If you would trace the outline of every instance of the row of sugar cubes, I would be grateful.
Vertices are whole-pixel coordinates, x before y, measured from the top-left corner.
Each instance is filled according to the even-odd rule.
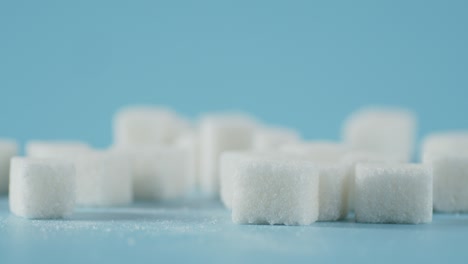
[[[463,133],[435,135],[428,137],[424,146],[424,165],[405,164],[412,156],[416,124],[414,116],[409,112],[397,109],[366,109],[353,114],[344,125],[344,143],[320,141],[303,141],[294,130],[260,125],[254,119],[244,115],[219,114],[205,116],[194,126],[170,110],[156,107],[130,107],[119,112],[114,121],[114,145],[107,151],[96,151],[84,143],[62,142],[30,142],[26,149],[27,158],[14,158],[11,163],[10,204],[14,214],[30,218],[63,217],[72,211],[75,203],[85,206],[112,206],[129,204],[134,199],[152,200],[185,197],[197,184],[203,193],[215,197],[220,193],[223,203],[232,210],[234,223],[306,224],[316,221],[334,221],[346,217],[349,208],[355,211],[357,221],[365,222],[415,223],[430,222],[432,218],[432,177],[434,173],[434,205],[437,210],[455,212],[467,210],[465,181],[468,176],[461,168],[466,163],[459,154],[467,137]],[[7,187],[9,158],[15,155],[17,147],[12,141],[0,144],[0,189]]]
[[[283,144],[272,150],[229,151],[221,154],[221,198],[226,207],[232,210],[232,218],[235,223],[244,224],[271,224],[304,225],[319,221],[335,221],[345,218],[348,214],[348,210],[354,211],[356,221],[371,223],[431,223],[433,210],[444,212],[468,212],[468,156],[462,154],[468,143],[468,132],[449,132],[429,135],[425,140],[421,151],[423,164],[411,164],[415,143],[416,119],[413,113],[404,109],[388,108],[367,108],[352,114],[343,125],[343,142],[311,141],[303,141]]]
[[[75,206],[94,207],[123,206],[131,204],[135,200],[161,200],[185,197],[191,192],[194,179],[195,155],[190,134],[192,130],[189,123],[171,111],[160,107],[132,107],[118,112],[114,121],[114,144],[106,150],[95,149],[83,142],[73,141],[31,141],[26,144],[24,157],[18,157],[18,147],[16,142],[9,140],[0,141],[0,187],[3,194],[9,190],[10,211],[19,216],[36,219],[47,218],[58,218],[70,215],[74,210]]]

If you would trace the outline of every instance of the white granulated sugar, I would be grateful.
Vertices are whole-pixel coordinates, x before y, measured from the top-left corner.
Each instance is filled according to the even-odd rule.
[[[83,206],[118,206],[130,204],[133,198],[132,175],[130,157],[123,153],[116,151],[94,151],[74,157],[73,160],[76,168],[77,190],[77,204]]]
[[[463,154],[448,154],[435,156],[431,156],[430,162],[428,162],[428,165],[432,166],[433,170],[434,184],[433,182],[434,193],[433,202],[434,210],[440,212],[455,213],[464,212],[468,212],[468,151]]]
[[[356,192],[355,214],[357,222],[380,223],[392,223],[411,224],[428,223],[432,221],[432,178],[432,169],[428,166],[409,164],[358,164],[356,170],[356,176],[355,180]]]
[[[336,142],[326,141],[311,141],[305,142],[291,144],[287,144],[280,147],[280,151],[285,153],[291,155],[301,156],[306,159],[315,162],[338,162],[341,158],[344,155],[348,152],[348,148],[344,145],[340,143]]]
[[[416,116],[409,110],[398,108],[364,108],[352,114],[345,122],[343,128],[343,138],[345,143],[355,150],[361,150],[384,153],[388,155],[396,156],[405,161],[410,161],[413,153],[415,141],[415,135],[417,126]]]
[[[87,144],[83,142],[75,141],[39,141],[35,140],[27,142],[25,149],[26,151],[26,156],[36,158],[65,159],[66,159],[72,156],[87,152],[91,150],[91,147]]]
[[[190,124],[185,120],[169,109],[163,107],[151,106],[134,106],[130,107],[124,108],[117,113],[114,119],[114,143],[118,146],[130,146],[135,145],[139,146],[148,145],[153,145],[170,144],[174,142],[178,135],[189,128]]]
[[[36,219],[61,218],[70,215],[73,211],[75,203],[75,170],[72,164],[56,160],[13,157],[11,163],[10,195],[9,193],[10,210],[15,214],[22,217]]]
[[[9,181],[10,163],[10,159],[18,153],[18,147],[17,143],[13,140],[5,139],[0,139],[0,194],[4,194],[8,191]]]
[[[279,149],[283,145],[292,143],[296,143],[300,141],[300,137],[298,132],[294,130],[286,128],[278,127],[263,127],[255,130],[253,141],[253,149],[257,151],[270,151]]]
[[[399,157],[390,156],[386,154],[378,152],[362,151],[350,151],[341,158],[340,163],[347,167],[348,183],[348,208],[350,211],[354,211],[355,191],[354,185],[355,179],[355,171],[357,163],[400,163],[405,162],[397,158]]]
[[[135,199],[140,200],[151,200],[172,199],[186,196],[190,192],[192,187],[190,176],[192,167],[190,151],[185,148],[170,146],[149,146],[145,147],[131,148],[130,147],[118,149],[131,156],[131,160],[133,179],[133,190]]]
[[[219,159],[222,152],[234,150],[248,150],[252,148],[253,136],[256,126],[256,122],[248,116],[238,115],[222,114],[218,115],[205,116],[200,122],[200,189],[205,195],[216,196],[219,194],[220,185],[219,181]]]
[[[240,168],[240,163],[244,161],[249,161],[249,160],[266,158],[273,159],[291,159],[291,158],[282,153],[276,152],[270,152],[262,151],[264,152],[254,151],[256,152],[248,151],[229,151],[221,153],[220,163],[220,167],[221,199],[226,208],[231,209],[232,205],[233,186],[234,178],[238,173],[238,169]]]
[[[275,160],[258,160],[241,162],[238,174],[235,178],[234,185],[234,190],[232,202],[232,219],[235,224],[263,224],[308,225],[317,221],[319,212],[319,178],[316,168],[311,164],[307,162],[280,161]]]
[[[348,188],[349,180],[347,172],[347,167],[341,164],[333,163],[317,163],[316,166],[319,172],[319,216],[318,221],[335,221],[346,218],[348,212]]]

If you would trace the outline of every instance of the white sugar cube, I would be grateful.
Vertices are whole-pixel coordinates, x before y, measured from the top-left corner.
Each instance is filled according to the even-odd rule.
[[[190,192],[192,187],[190,176],[190,171],[192,166],[190,152],[184,148],[169,146],[146,146],[148,147],[128,148],[120,149],[131,156],[133,180],[133,190],[135,199],[140,200],[159,200],[179,198],[186,196]]]
[[[346,218],[348,211],[348,188],[349,180],[346,167],[340,164],[332,163],[315,163],[319,176],[319,214],[318,221],[335,221]]]
[[[334,221],[345,218],[347,214],[348,178],[347,171],[347,167],[340,164],[324,163],[314,163],[316,167],[320,179],[319,196],[320,205],[319,221]],[[252,162],[256,160],[265,160],[282,162],[287,161],[307,161],[304,157],[288,155],[283,153],[273,152],[250,152],[232,151],[230,152],[224,152],[221,156],[221,197],[224,205],[231,210],[232,206],[232,198],[234,191],[234,186],[235,178],[238,173],[242,163],[247,162]]]
[[[75,170],[72,164],[56,160],[14,157],[11,161],[10,191],[9,196],[10,209],[15,215],[27,218],[37,219],[60,218],[70,215],[73,211],[75,203]]]
[[[200,125],[200,188],[206,195],[215,196],[219,194],[220,185],[219,174],[219,159],[222,152],[233,150],[248,150],[252,148],[253,134],[256,126],[254,121],[248,117],[240,115],[217,115],[207,116],[201,120]]]
[[[231,209],[232,207],[232,202],[234,179],[242,162],[257,159],[267,158],[272,159],[292,159],[284,154],[276,152],[240,151],[228,151],[221,154],[220,163],[220,167],[221,199],[226,208]]]
[[[468,148],[468,131],[449,131],[445,132],[441,132],[435,133],[430,134],[424,138],[421,152],[422,156],[421,160],[424,162],[430,162],[432,156],[436,156],[441,155],[459,153],[464,151],[466,152]]]
[[[300,141],[300,137],[298,133],[292,129],[277,127],[264,127],[256,130],[254,134],[253,143],[253,149],[257,151],[270,151],[279,149],[283,145],[287,144],[296,143]]]
[[[398,108],[365,108],[353,113],[346,121],[343,128],[343,138],[346,144],[355,150],[360,150],[385,153],[385,154],[395,156],[402,160],[410,161],[412,157],[415,142],[416,122],[416,117],[411,111]]]
[[[234,223],[241,224],[263,224],[308,225],[314,222],[318,219],[319,209],[319,178],[316,169],[310,163],[304,162],[283,161],[273,160],[254,160],[241,163],[238,174],[235,178],[234,183],[234,191],[232,201],[232,219]]]
[[[301,156],[309,160],[316,162],[338,162],[341,158],[344,155],[348,152],[348,148],[344,145],[340,143],[328,141],[311,141],[305,142],[291,144],[287,144],[280,147],[280,151],[292,155]]]
[[[169,109],[163,107],[151,106],[133,106],[124,108],[117,113],[114,119],[114,141],[117,146],[138,145],[136,146],[169,144],[173,143],[179,134],[184,131],[190,126],[188,122]]]
[[[117,153],[113,153],[109,151],[101,152],[92,150],[90,146],[82,142],[64,141],[30,141],[26,147],[26,152],[29,157],[55,159],[70,162],[75,166],[76,172],[76,203],[81,206],[115,206],[126,205],[132,202],[132,178],[129,160],[127,156]]]
[[[430,161],[426,161],[428,165],[432,165],[433,171],[434,182],[433,185],[434,190],[433,205],[435,211],[451,213],[468,212],[468,153],[466,152],[463,154],[458,154],[431,156]]]
[[[90,151],[91,147],[87,144],[83,142],[75,141],[36,141],[28,141],[25,148],[26,152],[26,156],[30,157],[39,158],[64,159],[64,157],[68,157],[72,155],[76,155]]]
[[[0,139],[0,194],[4,194],[8,191],[9,181],[10,164],[10,160],[13,156],[17,155],[18,150],[18,146],[16,142],[12,140],[2,139]]]
[[[399,159],[394,156],[390,156],[383,153],[378,152],[362,151],[351,151],[342,157],[340,163],[347,167],[347,173],[349,182],[348,187],[348,208],[350,211],[354,211],[355,191],[354,183],[355,181],[355,171],[357,163],[400,163],[405,161]]]
[[[433,206],[435,211],[451,213],[468,212],[468,131],[447,131],[449,132],[432,133],[424,139],[422,150],[422,159],[425,164],[432,166],[434,175],[434,202]]]
[[[125,154],[115,151],[91,151],[88,153],[74,156],[70,159],[74,162],[76,168],[77,204],[83,206],[116,206],[127,205],[131,203],[133,198],[132,187],[132,179],[130,158]]]
[[[432,169],[428,166],[409,164],[358,164],[356,170],[356,176],[355,181],[356,193],[355,214],[357,222],[380,223],[398,223],[411,224],[428,223],[432,221],[432,174]]]
[[[176,140],[174,146],[186,150],[188,153],[189,164],[188,173],[189,177],[188,178],[188,185],[192,188],[199,184],[199,165],[200,161],[199,154],[200,150],[199,143],[199,138],[198,134],[194,131],[187,131],[179,136]]]

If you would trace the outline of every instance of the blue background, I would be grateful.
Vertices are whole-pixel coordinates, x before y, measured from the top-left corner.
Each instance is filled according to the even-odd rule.
[[[370,104],[400,105],[414,109],[420,117],[420,136],[434,130],[467,128],[468,64],[468,1],[170,1],[17,1],[0,0],[0,136],[17,138],[22,141],[29,139],[81,139],[101,147],[112,142],[111,117],[123,105],[137,103],[164,104],[192,117],[206,111],[232,109],[248,111],[268,122],[296,127],[308,138],[339,139],[341,123],[348,113],[363,105]]]
[[[250,112],[265,121],[297,128],[308,138],[339,138],[341,122],[352,111],[366,104],[398,105],[414,109],[420,117],[420,136],[435,130],[467,128],[468,92],[468,1],[121,1],[40,1],[0,0],[0,137],[13,137],[23,142],[29,139],[81,139],[103,148],[112,142],[111,118],[119,107],[133,103],[163,104],[191,117],[207,111],[235,109]],[[463,261],[467,258],[468,216],[435,215],[433,224],[416,226],[398,225],[366,225],[351,222],[318,223],[308,227],[236,226],[229,221],[229,213],[217,204],[185,204],[173,207],[162,205],[100,210],[79,210],[69,221],[27,221],[9,215],[6,198],[0,198],[0,263],[58,262],[79,263],[90,261],[167,261],[171,258],[182,261],[220,261],[237,262],[280,261],[286,259],[332,261],[426,262]]]

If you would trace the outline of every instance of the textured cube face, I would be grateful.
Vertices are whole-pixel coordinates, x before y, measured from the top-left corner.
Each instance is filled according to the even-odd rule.
[[[279,161],[284,160],[290,159],[291,158],[279,152],[271,151],[229,151],[221,154],[220,161],[220,172],[221,188],[220,192],[222,201],[226,208],[232,209],[232,198],[234,190],[234,178],[237,173],[242,162],[249,161],[265,159],[274,159]]]
[[[360,222],[379,223],[406,223],[410,224],[427,223],[432,221],[432,170],[428,167],[420,165],[408,165],[358,164],[356,170],[355,186],[356,188],[356,200],[355,207],[356,221]]]
[[[15,141],[7,140],[1,140],[0,138],[0,194],[6,193],[8,191],[9,181],[10,159],[17,154],[18,147],[16,142]]]
[[[354,187],[355,179],[355,175],[356,165],[359,163],[380,163],[384,164],[388,163],[392,164],[405,162],[397,157],[378,152],[364,151],[351,151],[342,157],[340,163],[344,164],[347,168],[348,186],[348,208],[350,211],[354,211],[355,197],[355,185]]]
[[[232,202],[232,218],[234,223],[241,224],[274,224],[297,225],[307,225],[316,221],[318,217],[318,187],[319,181],[316,169],[308,163],[299,162],[277,161],[261,160],[263,161],[251,161],[242,163],[238,173],[234,180],[234,190]]]
[[[411,112],[403,109],[374,109],[370,108],[361,110],[353,114],[346,122],[343,129],[343,137],[345,142],[353,149],[380,152],[395,156],[407,161],[411,160],[414,145],[416,128],[416,119]]]
[[[431,164],[433,168],[434,178],[434,210],[436,211],[453,213],[454,212],[468,212],[468,156],[456,156],[442,155],[444,156],[432,157]]]
[[[75,171],[72,164],[51,160],[41,159],[13,158],[11,165],[10,200],[10,210],[16,215],[27,218],[60,218],[71,214],[74,208],[75,202]]]

